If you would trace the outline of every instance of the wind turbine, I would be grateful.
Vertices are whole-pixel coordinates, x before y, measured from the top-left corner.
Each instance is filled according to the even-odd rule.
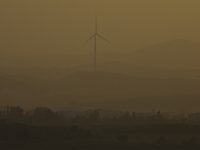
[[[95,15],[95,31],[94,35],[87,40],[84,44],[86,43],[93,38],[94,38],[94,70],[96,73],[96,38],[97,36],[102,39],[110,43],[110,42],[101,36],[97,33],[97,18]]]

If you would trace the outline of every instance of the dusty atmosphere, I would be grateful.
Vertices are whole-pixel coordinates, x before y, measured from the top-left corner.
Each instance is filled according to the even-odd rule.
[[[200,0],[195,0],[0,0],[0,149],[5,150],[64,150],[68,149],[83,150],[94,149],[100,150],[107,149],[124,150],[128,149],[141,150],[167,150],[200,149],[200,42]]]

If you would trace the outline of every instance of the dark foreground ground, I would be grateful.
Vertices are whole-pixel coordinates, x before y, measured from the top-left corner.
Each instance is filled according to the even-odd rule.
[[[140,125],[81,125],[77,126],[61,125],[27,125],[16,123],[0,125],[0,150],[67,150],[67,149],[71,150],[75,149],[84,150],[124,150],[128,149],[133,150],[184,150],[191,150],[200,149],[200,125],[176,124],[162,124]]]

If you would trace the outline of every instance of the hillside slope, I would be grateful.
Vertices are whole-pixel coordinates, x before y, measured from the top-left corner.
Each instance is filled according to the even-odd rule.
[[[117,73],[134,76],[140,77],[161,78],[181,78],[200,79],[200,69],[172,69],[166,68],[150,67],[138,65],[135,65],[131,63],[119,61],[106,61],[108,62],[103,62],[97,63],[97,70],[100,72],[104,72]],[[0,67],[0,71],[9,74],[20,77],[21,76],[26,77],[28,81],[32,76],[33,80],[38,80],[35,78],[52,79],[59,79],[64,77],[68,75],[71,75],[77,72],[83,71],[87,71],[88,72],[93,71],[94,65],[93,63],[87,63],[89,64],[84,64],[79,66],[68,68],[59,68],[55,67],[49,68],[41,68],[43,67],[37,68],[26,68]]]
[[[122,74],[111,73],[101,72],[77,72],[77,73],[67,76],[58,80],[48,80],[43,82],[41,78],[38,82],[31,83],[27,78],[23,79],[18,77],[16,81],[16,78],[10,79],[4,76],[0,77],[0,98],[1,104],[20,105],[20,106],[29,107],[43,106],[56,107],[63,106],[67,105],[69,101],[78,101],[86,106],[92,106],[116,107],[120,108],[121,106],[128,107],[132,105],[137,104],[139,107],[143,107],[147,104],[158,105],[155,103],[163,99],[166,104],[169,101],[170,104],[172,99],[176,101],[182,99],[186,106],[193,98],[196,103],[199,96],[200,98],[200,80],[182,79],[161,79],[140,77],[130,76]]]
[[[148,46],[133,52],[126,53],[122,53],[123,51],[120,53],[113,50],[108,52],[103,53],[99,50],[97,53],[97,62],[117,61],[124,62],[132,63],[136,65],[140,65],[144,66],[164,68],[171,68],[175,69],[179,68],[190,69],[200,69],[200,43],[191,42],[186,40],[174,40],[166,42]],[[54,55],[32,56],[20,56],[0,57],[0,66],[3,67],[51,67],[68,68],[77,66],[90,63],[93,63],[94,57],[93,53],[88,54],[78,55],[70,55],[66,54],[60,55]]]

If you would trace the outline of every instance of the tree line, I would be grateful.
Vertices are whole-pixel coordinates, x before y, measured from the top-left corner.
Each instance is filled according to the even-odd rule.
[[[164,113],[159,112],[161,111],[154,112],[151,114],[139,113],[135,113],[134,110],[131,114],[129,111],[122,113],[119,117],[115,117],[101,116],[100,118],[100,112],[97,110],[91,111],[87,116],[82,115],[78,115],[78,114],[74,117],[65,118],[63,112],[55,112],[50,109],[46,107],[38,107],[33,110],[35,111],[26,111],[26,112],[19,106],[9,106],[9,108],[6,112],[0,111],[0,116],[1,120],[5,119],[12,122],[19,122],[40,123],[52,123],[59,122],[73,124],[94,124],[98,125],[103,124],[123,124],[152,123],[200,123],[200,119],[196,118],[197,119],[191,119],[186,117],[186,114],[178,114],[173,116],[169,116],[171,115]]]

